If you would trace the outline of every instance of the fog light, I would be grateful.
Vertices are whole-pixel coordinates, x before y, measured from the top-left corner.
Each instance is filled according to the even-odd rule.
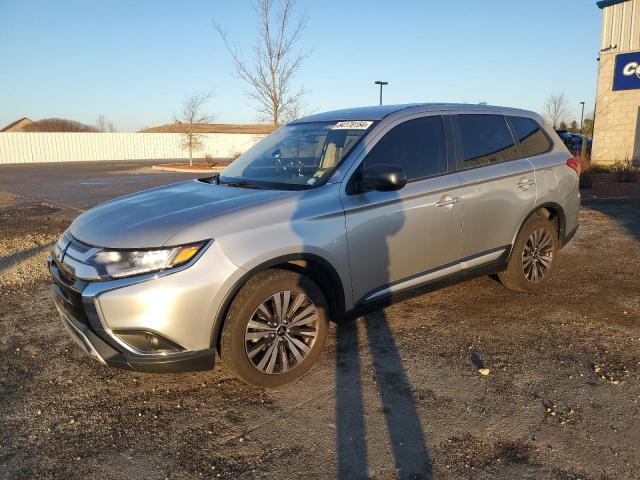
[[[170,353],[184,350],[183,348],[167,339],[157,334],[145,331],[121,331],[117,332],[114,332],[118,337],[120,339],[135,350],[146,353]]]

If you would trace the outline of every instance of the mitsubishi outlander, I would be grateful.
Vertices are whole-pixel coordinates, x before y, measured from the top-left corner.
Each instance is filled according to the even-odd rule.
[[[580,200],[578,181],[580,163],[535,112],[483,105],[415,104],[358,108],[315,114],[289,123],[262,140],[216,176],[159,187],[111,200],[79,215],[54,246],[49,262],[56,305],[71,336],[99,362],[144,373],[213,369],[215,355],[242,380],[260,387],[280,385],[300,377],[316,361],[325,343],[329,320],[340,321],[369,309],[382,307],[410,295],[481,275],[495,274],[510,289],[537,295],[555,270],[558,252],[575,234]]]

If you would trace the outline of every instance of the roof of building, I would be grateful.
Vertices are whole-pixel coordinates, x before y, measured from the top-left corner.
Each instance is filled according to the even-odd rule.
[[[464,104],[442,103],[414,103],[412,104],[405,104],[361,107],[325,112],[311,115],[297,120],[290,123],[299,123],[317,121],[342,121],[371,120],[375,121],[380,120],[387,116],[404,110],[429,111],[444,111],[461,110],[503,113],[508,112],[516,114],[525,112],[531,114],[523,110],[505,107],[493,106],[482,104]]]
[[[277,128],[272,125],[266,124],[197,124],[193,126],[193,133],[233,133],[256,134],[269,134]],[[154,127],[141,130],[141,133],[180,133],[184,132],[182,124],[178,123],[171,124]]]
[[[30,125],[34,124],[28,117],[23,117],[9,124],[0,130],[0,132],[21,131],[23,126]]]
[[[628,1],[630,0],[601,0],[596,2],[597,6],[601,9],[612,6]]]

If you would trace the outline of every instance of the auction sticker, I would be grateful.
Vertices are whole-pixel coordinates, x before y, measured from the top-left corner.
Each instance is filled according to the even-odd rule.
[[[366,130],[372,125],[373,121],[344,121],[342,122],[338,122],[332,129],[336,130],[343,129],[347,129]]]

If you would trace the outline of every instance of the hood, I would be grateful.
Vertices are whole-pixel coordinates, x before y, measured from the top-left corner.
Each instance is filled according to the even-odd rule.
[[[88,210],[76,218],[70,228],[71,234],[79,240],[90,245],[109,248],[151,248],[164,246],[177,233],[192,224],[234,211],[270,201],[294,193],[286,191],[248,189],[210,184],[194,180],[151,189],[115,199]],[[188,242],[204,240],[209,238],[192,238]]]

